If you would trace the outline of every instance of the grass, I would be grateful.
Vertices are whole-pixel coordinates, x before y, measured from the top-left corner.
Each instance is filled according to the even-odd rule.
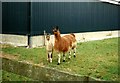
[[[3,77],[2,81],[32,81],[32,79],[22,76],[12,73],[5,71],[1,70],[2,72],[2,79]]]
[[[58,67],[57,62],[57,55],[58,54],[54,53],[53,58],[53,63],[48,63],[46,59],[46,52],[45,47],[41,48],[33,48],[27,49],[23,47],[15,47],[8,45],[2,45],[2,49],[3,55],[9,55],[9,57],[15,57],[19,60],[25,60],[36,63],[37,64],[42,64],[42,65],[58,69],[64,71],[69,72],[73,74],[88,75],[92,77],[98,78],[98,79],[114,81],[118,80],[118,39],[120,39],[120,38],[110,38],[112,39],[108,39],[96,41],[92,41],[88,42],[78,43],[76,56],[78,57],[74,58],[73,55],[70,61],[68,58],[68,54],[67,52],[66,58],[66,62],[62,62],[62,58],[61,60],[61,63]]]

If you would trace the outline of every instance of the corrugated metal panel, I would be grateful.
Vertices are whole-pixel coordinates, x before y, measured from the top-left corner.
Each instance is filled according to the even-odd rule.
[[[52,31],[52,26],[58,25],[59,26],[60,26],[61,33],[81,32],[98,31],[110,30],[114,30],[118,29],[118,6],[116,5],[109,4],[97,2],[62,2],[57,3],[55,2],[32,2],[32,30],[31,28],[32,32],[33,35],[38,34],[43,34],[43,30],[47,30],[45,31],[50,32]]]
[[[119,19],[118,14],[118,7],[120,6],[105,3],[97,2],[31,2],[31,6],[29,3],[30,2],[3,2],[2,7],[2,21],[3,27],[2,29],[3,33],[18,34],[28,34],[31,29],[31,35],[36,35],[43,34],[43,31],[46,30],[46,31],[51,33],[52,31],[52,26],[58,25],[59,26],[60,26],[61,33],[81,32],[98,31],[111,30],[115,30],[119,29],[119,25],[118,20]],[[31,19],[30,21],[29,15],[30,15]],[[31,9],[31,14],[30,11],[30,7]]]
[[[27,2],[3,2],[2,5],[2,26],[3,24],[2,29],[3,33],[12,34],[20,34],[24,35],[28,33],[29,21],[29,3]]]

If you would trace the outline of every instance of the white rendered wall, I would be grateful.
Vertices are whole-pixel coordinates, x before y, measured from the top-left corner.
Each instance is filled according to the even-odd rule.
[[[78,43],[81,42],[85,42],[89,41],[100,40],[109,38],[120,37],[120,35],[118,34],[120,31],[116,30],[117,31],[107,31],[93,32],[78,33],[74,33],[76,37],[76,39]],[[17,35],[5,34],[0,34],[0,43],[6,43],[11,44],[17,46],[27,46],[28,44],[28,37],[26,36]],[[43,46],[45,43],[44,36],[42,35],[38,36],[32,36],[31,39],[31,45],[32,47],[36,47]],[[51,35],[51,41],[54,45],[54,35]],[[65,35],[67,34],[61,34],[61,36]]]

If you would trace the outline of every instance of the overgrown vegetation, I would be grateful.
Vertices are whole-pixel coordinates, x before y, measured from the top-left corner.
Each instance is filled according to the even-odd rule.
[[[64,71],[69,72],[73,74],[88,75],[92,77],[93,77],[104,80],[110,80],[114,81],[118,80],[118,39],[120,39],[120,38],[110,38],[112,39],[108,39],[97,41],[92,41],[80,43],[78,43],[76,55],[76,58],[73,57],[73,55],[70,61],[68,58],[68,53],[66,56],[66,62],[61,62],[61,64],[59,65],[57,65],[57,58],[58,58],[56,53],[54,52],[53,58],[53,62],[51,63],[47,62],[47,57],[45,47],[41,48],[33,48],[27,49],[24,47],[15,47],[7,45],[2,45],[2,48],[3,56],[13,57],[18,59],[19,60],[25,60],[29,62],[34,62],[32,63],[40,64],[46,66],[47,66],[58,69]]]
[[[22,76],[12,73],[0,70],[2,71],[2,81],[32,81],[32,79]]]

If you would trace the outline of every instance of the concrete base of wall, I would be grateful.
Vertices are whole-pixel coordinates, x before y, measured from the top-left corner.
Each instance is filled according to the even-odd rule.
[[[18,35],[4,34],[0,34],[0,43],[4,43],[9,44],[16,46],[27,46],[28,42],[28,37],[26,36]]]
[[[107,31],[93,32],[80,33],[76,33],[76,38],[78,42],[84,42],[96,40],[108,39],[109,38],[120,37],[118,34],[120,31],[118,30],[116,31]]]
[[[45,42],[44,35],[39,35],[41,36],[31,36],[30,41],[31,39],[31,47],[36,47],[43,46]]]
[[[120,37],[120,35],[118,34],[120,31],[120,30],[115,30],[117,31],[107,31],[93,32],[79,33],[75,33],[78,44],[80,42],[84,42],[96,40],[100,40],[109,38]],[[28,44],[28,37],[26,36],[16,35],[4,34],[0,34],[0,36],[3,36],[1,37],[0,37],[0,41],[1,43],[5,43],[12,44],[16,46],[27,46]],[[43,35],[39,35],[41,36],[34,36],[30,37],[31,45],[31,47],[36,47],[43,46],[45,44],[46,38],[45,40]],[[54,45],[54,35],[51,35],[51,41]],[[61,36],[65,35],[67,34],[63,34]]]

